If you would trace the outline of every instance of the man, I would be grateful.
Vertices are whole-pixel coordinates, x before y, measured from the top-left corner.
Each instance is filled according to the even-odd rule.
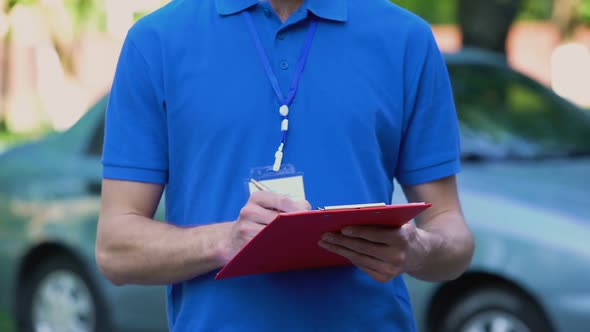
[[[169,323],[172,331],[411,331],[415,329],[403,272],[424,280],[447,280],[459,276],[469,264],[474,244],[461,212],[454,176],[459,170],[458,127],[446,68],[427,23],[385,0],[317,0],[177,0],[139,21],[130,31],[122,50],[108,106],[104,153],[103,207],[99,223],[96,256],[101,270],[114,284],[166,284]],[[401,183],[409,201],[426,201],[434,204],[415,221],[399,229],[353,227],[336,234],[327,234],[317,245],[349,259],[354,266],[266,274],[214,281],[215,273],[279,212],[303,211],[318,206],[391,201],[394,176]],[[269,174],[296,180],[281,194],[248,189],[248,178]],[[167,224],[151,220],[165,187]],[[303,187],[305,197],[297,196]]]

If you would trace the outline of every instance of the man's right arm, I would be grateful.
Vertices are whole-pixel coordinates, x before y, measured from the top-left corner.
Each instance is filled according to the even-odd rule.
[[[255,235],[277,215],[276,210],[287,212],[309,209],[309,202],[294,202],[283,196],[267,192],[254,193],[241,211],[238,220],[231,222],[224,222],[201,226],[184,228],[161,222],[152,219],[163,191],[163,185],[104,179],[103,183],[101,215],[99,219],[96,246],[96,259],[101,272],[115,284],[169,284],[184,281],[210,272],[221,267]]]

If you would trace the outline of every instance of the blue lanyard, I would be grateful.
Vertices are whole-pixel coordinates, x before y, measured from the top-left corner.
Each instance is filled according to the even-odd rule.
[[[282,163],[283,151],[285,145],[288,128],[288,120],[289,108],[296,94],[303,71],[308,58],[314,36],[318,25],[318,21],[314,19],[311,23],[301,53],[287,97],[283,96],[281,88],[277,78],[273,71],[268,57],[264,49],[259,35],[254,24],[251,14],[247,11],[242,12],[245,19],[256,47],[260,59],[264,67],[267,76],[280,103],[279,113],[282,117],[281,126],[281,139],[278,149],[275,154],[275,161],[273,167],[273,171],[279,171]]]

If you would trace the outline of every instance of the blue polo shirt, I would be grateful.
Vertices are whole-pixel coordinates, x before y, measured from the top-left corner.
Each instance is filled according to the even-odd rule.
[[[304,173],[305,194],[313,206],[391,201],[394,177],[403,185],[421,184],[455,174],[459,169],[458,127],[447,70],[427,22],[385,0],[308,0],[283,24],[267,2],[252,0],[176,0],[140,20],[129,32],[121,53],[108,105],[103,162],[105,178],[154,183],[166,185],[166,212],[168,222],[185,227],[235,220],[249,196],[243,185],[252,168],[272,165],[280,136],[279,102],[268,80],[241,11],[249,11],[284,93],[288,91],[311,18],[320,21],[291,111],[284,161]],[[406,287],[401,276],[386,284],[374,281],[356,267],[337,267],[214,280],[215,272],[167,287],[169,324],[172,331],[413,331],[415,326]]]

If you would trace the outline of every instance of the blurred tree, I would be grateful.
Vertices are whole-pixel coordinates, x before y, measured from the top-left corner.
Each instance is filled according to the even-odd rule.
[[[554,22],[559,30],[561,36],[565,38],[569,38],[573,33],[575,29],[580,22],[581,17],[580,13],[582,2],[581,0],[554,0],[553,5],[553,9],[552,18]]]
[[[5,104],[7,92],[8,64],[8,41],[7,37],[9,28],[7,13],[9,3],[5,0],[0,0],[0,132],[6,131],[6,124],[4,120],[4,115],[6,112],[6,104]]]
[[[551,14],[554,0],[524,0],[520,13],[517,19],[527,21],[546,21],[551,19]]]
[[[98,0],[44,0],[40,5],[45,15],[45,22],[50,32],[52,41],[62,63],[63,67],[67,74],[71,75],[75,75],[75,68],[74,64],[77,46],[84,33],[88,31],[104,30],[105,22],[105,13],[102,7],[102,1]]]
[[[580,8],[580,21],[584,24],[588,26],[590,26],[590,0],[583,0],[581,5]]]
[[[7,100],[11,100],[11,83],[15,80],[9,76],[15,60],[10,58],[11,48],[16,41],[13,35],[18,24],[20,33],[27,33],[27,36],[42,40],[49,37],[49,44],[58,55],[57,60],[61,66],[61,70],[69,77],[75,77],[75,63],[78,46],[85,31],[99,29],[104,26],[104,11],[101,11],[103,0],[0,0],[0,126],[0,130],[7,130],[7,117],[11,118],[9,112],[18,112],[11,105],[7,105]],[[30,29],[26,32],[26,26],[23,26],[23,17],[15,18],[14,14],[18,8],[26,8],[28,13],[35,13],[34,17],[40,19],[32,23],[42,26],[41,30]],[[39,54],[34,49],[32,54]],[[38,82],[32,81],[33,87]],[[39,43],[38,47],[45,47]],[[2,29],[5,22],[6,27]]]
[[[115,0],[0,0],[0,129],[16,130],[14,119],[17,114],[21,119],[34,117],[23,111],[23,108],[38,109],[43,117],[48,116],[52,128],[65,129],[70,118],[76,118],[77,114],[73,109],[84,109],[84,103],[89,102],[109,84],[111,78],[108,73],[98,77],[92,70],[99,71],[102,67],[110,70],[111,62],[108,58],[118,52],[119,35],[114,35],[110,25],[116,26],[124,36],[128,28],[127,23],[133,24],[133,14],[140,12],[147,13],[170,0],[119,1]],[[64,104],[72,109],[65,115]],[[95,64],[96,68],[89,69]]]
[[[494,51],[502,54],[506,54],[506,41],[509,30],[516,18],[522,6],[522,0],[458,0],[458,10],[457,15],[459,26],[462,32],[463,38],[463,45],[466,47],[478,47]]]
[[[393,2],[417,14],[432,24],[450,24],[455,22],[455,16],[457,5],[457,0],[451,0],[442,1],[438,0],[390,0]]]

